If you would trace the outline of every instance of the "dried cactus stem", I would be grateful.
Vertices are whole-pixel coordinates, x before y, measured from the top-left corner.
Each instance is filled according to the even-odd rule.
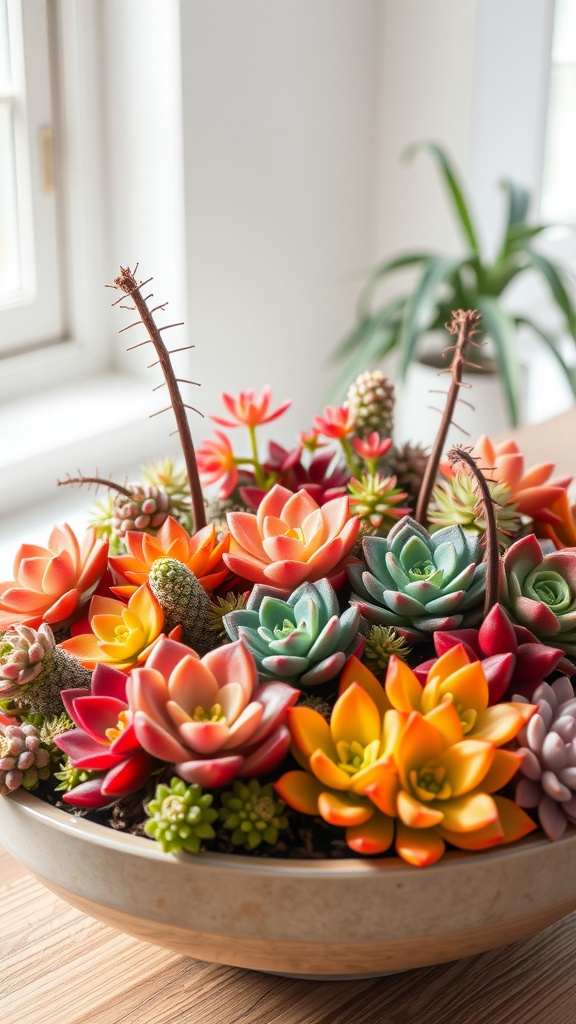
[[[462,383],[462,373],[464,365],[475,366],[465,361],[466,348],[475,333],[480,317],[475,310],[453,312],[453,318],[447,328],[450,334],[458,334],[450,369],[452,380],[447,397],[446,405],[432,451],[426,467],[415,511],[415,518],[421,525],[426,525],[427,517],[427,510],[442,453]]]
[[[92,485],[105,487],[109,490],[113,490],[128,497],[132,497],[132,493],[128,488],[113,481],[95,476],[91,477],[85,476],[81,474],[77,477],[68,476],[65,480],[57,480],[57,486],[74,485]]]
[[[204,504],[192,438],[184,404],[172,366],[169,353],[162,338],[160,330],[157,326],[130,268],[120,267],[120,276],[115,279],[115,285],[132,298],[141,320],[156,351],[163,374],[167,385],[180,439],[190,487],[195,531],[201,530],[206,524]]]
[[[451,464],[464,463],[474,478],[480,491],[486,525],[486,554],[487,568],[484,610],[484,619],[499,598],[500,562],[499,555],[497,525],[493,502],[487,482],[471,453],[462,447],[453,447],[446,455]]]

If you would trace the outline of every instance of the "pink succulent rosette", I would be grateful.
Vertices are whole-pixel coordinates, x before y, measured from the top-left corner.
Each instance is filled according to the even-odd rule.
[[[36,629],[43,621],[56,628],[66,623],[87,600],[95,589],[107,566],[108,541],[98,539],[94,529],[88,530],[81,544],[69,525],[65,524],[53,527],[46,547],[23,543],[17,552],[14,564],[14,579],[0,583],[0,631],[18,622]]]
[[[486,435],[482,435],[476,443],[473,453],[478,458],[477,466],[493,479],[504,484],[510,491],[511,500],[516,504],[519,512],[543,523],[558,524],[561,520],[553,510],[554,503],[564,495],[572,479],[568,476],[550,480],[554,467],[554,463],[543,463],[526,470],[524,456],[514,441],[510,440],[495,444]]]
[[[128,701],[133,713],[134,730],[139,742],[154,757],[172,764],[176,773],[186,781],[210,788],[222,786],[237,776],[254,777],[268,773],[277,767],[287,754],[290,746],[290,735],[285,722],[289,708],[297,701],[300,692],[287,684],[272,682],[259,685],[254,657],[240,641],[225,645],[200,658],[184,644],[163,638],[154,649],[145,667],[133,670],[128,683]]]
[[[79,688],[61,691],[61,695],[66,711],[77,727],[55,737],[55,744],[68,756],[73,767],[98,773],[62,796],[62,801],[78,806],[94,809],[108,805],[121,797],[137,791],[144,785],[155,765],[153,757],[142,748],[134,731],[131,712],[126,699],[127,676],[113,667],[99,664],[94,671],[90,689]]]
[[[237,575],[254,583],[266,583],[285,589],[293,590],[304,581],[315,582],[326,576],[336,589],[344,581],[346,564],[353,559],[348,557],[358,535],[360,518],[350,516],[347,496],[333,499],[320,506],[304,489],[295,493],[276,484],[266,495],[258,507],[257,513],[231,512],[227,514],[228,525],[231,535],[230,552],[223,555],[224,563]]]

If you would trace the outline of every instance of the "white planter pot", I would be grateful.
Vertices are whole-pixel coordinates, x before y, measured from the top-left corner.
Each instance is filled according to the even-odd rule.
[[[437,366],[417,360],[410,367],[405,384],[398,386],[398,397],[395,413],[395,438],[398,443],[411,442],[431,446],[437,433],[445,403],[445,395],[434,392],[449,390],[451,379],[449,374],[441,373]],[[455,426],[451,427],[447,439],[446,450],[454,444],[473,444],[485,432],[492,438],[503,437],[510,429],[509,418],[500,376],[495,372],[467,372],[463,378],[473,386],[460,388],[460,396],[464,400],[457,403],[453,419],[460,429]],[[525,409],[528,384],[526,368],[522,370],[521,409]],[[475,408],[470,408],[465,402],[469,402]]]
[[[540,834],[508,847],[479,854],[451,853],[429,869],[412,868],[395,859],[320,861],[282,861],[231,855],[167,856],[150,840],[117,832],[52,807],[23,791],[0,799],[0,836],[6,849],[50,888],[69,903],[115,928],[186,955],[213,962],[282,974],[330,979],[376,975],[459,959],[515,941],[550,925],[576,908],[576,830],[553,844]]]

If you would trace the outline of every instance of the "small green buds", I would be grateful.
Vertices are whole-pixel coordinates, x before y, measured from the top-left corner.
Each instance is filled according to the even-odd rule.
[[[283,813],[285,806],[284,802],[278,798],[271,784],[261,785],[255,778],[246,783],[236,780],[233,784],[233,790],[223,793],[221,797],[221,807],[219,812],[224,828],[232,832],[231,841],[233,845],[243,846],[249,850],[256,849],[263,841],[271,845],[275,845],[280,831],[288,827],[288,819]]]
[[[181,779],[175,776],[171,780],[170,785],[161,784],[157,786],[154,798],[147,805],[148,819],[143,827],[146,833],[160,843],[163,852],[176,854],[183,850],[192,853],[199,853],[202,840],[214,838],[215,834],[212,824],[218,817],[218,812],[212,808],[213,796],[209,794],[203,794],[200,786],[196,784],[188,785]]]

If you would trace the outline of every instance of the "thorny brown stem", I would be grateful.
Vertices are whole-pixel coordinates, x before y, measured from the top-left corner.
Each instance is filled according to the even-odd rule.
[[[494,510],[494,503],[486,479],[469,450],[459,446],[455,446],[447,452],[447,458],[451,464],[463,463],[467,468],[476,481],[480,490],[486,525],[486,552],[487,570],[484,609],[483,614],[485,618],[499,598],[500,561],[499,556],[496,518]]]
[[[205,507],[199,477],[193,442],[184,404],[172,366],[169,353],[147,303],[150,296],[143,297],[140,288],[149,281],[138,284],[130,267],[120,267],[120,275],[115,279],[114,286],[130,296],[140,317],[140,321],[146,330],[150,341],[154,345],[170,396],[171,406],[174,412],[187,472],[191,493],[194,528],[197,531],[206,525]],[[166,304],[154,308],[163,309]]]
[[[91,485],[102,486],[116,491],[128,497],[132,497],[133,492],[126,487],[108,479],[100,478],[96,476],[92,477],[85,476],[81,474],[77,477],[68,476],[66,480],[57,480],[57,486],[74,485],[74,484],[83,485]]]
[[[479,314],[473,310],[465,311],[459,310],[452,313],[452,321],[445,326],[449,333],[458,336],[456,343],[452,348],[453,354],[450,370],[452,379],[440,425],[431,454],[428,460],[422,482],[415,511],[415,520],[426,526],[428,504],[437,473],[440,460],[462,383],[463,366],[475,367],[475,364],[468,362],[465,358],[468,343],[476,344],[472,341],[480,319]]]

